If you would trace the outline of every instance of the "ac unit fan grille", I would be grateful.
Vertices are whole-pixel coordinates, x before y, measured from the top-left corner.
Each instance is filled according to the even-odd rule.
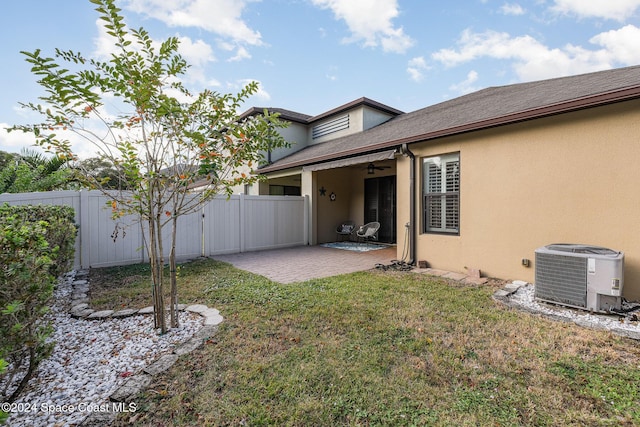
[[[587,301],[587,286],[586,282],[587,266],[587,259],[578,257],[565,256],[553,254],[536,253],[535,290],[535,297],[542,300],[551,301],[578,307],[586,307]]]

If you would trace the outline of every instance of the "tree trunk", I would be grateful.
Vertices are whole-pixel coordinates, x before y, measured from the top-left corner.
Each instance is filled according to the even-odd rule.
[[[166,333],[166,328],[165,313],[163,293],[163,267],[162,244],[162,240],[159,214],[156,217],[149,220],[149,254],[152,277],[152,290],[154,313],[154,329],[160,329],[161,334]]]
[[[162,222],[161,213],[158,211],[156,218],[156,234],[158,255],[158,268],[159,276],[158,291],[159,299],[158,304],[160,316],[160,333],[164,335],[167,331],[167,328],[165,315],[164,296],[164,276],[163,272],[164,264],[163,241],[162,236]]]
[[[175,214],[172,218],[172,234],[170,258],[170,282],[171,286],[170,295],[171,302],[170,311],[171,327],[175,328],[179,327],[178,310],[177,278],[176,252],[177,223],[177,217]]]

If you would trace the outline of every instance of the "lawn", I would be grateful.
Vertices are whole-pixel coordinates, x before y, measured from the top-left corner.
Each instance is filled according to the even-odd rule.
[[[200,349],[180,359],[169,371],[156,377],[150,387],[135,400],[139,410],[134,414],[122,414],[117,425],[190,426],[213,425],[276,425],[313,426],[345,425],[524,426],[607,426],[640,425],[640,349],[637,342],[602,331],[595,331],[507,308],[490,298],[496,287],[486,286],[476,287],[411,273],[371,271],[286,285],[279,284],[212,260],[201,260],[183,265],[179,275],[182,302],[200,302],[218,308],[225,319],[217,334]],[[92,271],[101,308],[114,304],[148,305],[149,291],[145,267],[133,266]]]

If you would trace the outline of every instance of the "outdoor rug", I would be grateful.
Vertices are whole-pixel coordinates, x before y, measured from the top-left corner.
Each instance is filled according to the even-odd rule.
[[[363,243],[347,241],[343,242],[337,242],[320,244],[319,246],[337,249],[347,250],[351,251],[360,252],[365,252],[375,250],[383,249],[389,247],[386,245],[374,243]]]

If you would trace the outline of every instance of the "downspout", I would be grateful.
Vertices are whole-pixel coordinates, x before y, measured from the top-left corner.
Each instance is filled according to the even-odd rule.
[[[409,248],[409,259],[408,264],[415,265],[416,252],[415,231],[416,217],[415,210],[415,156],[409,149],[406,143],[405,143],[400,146],[400,151],[402,155],[410,158],[409,182],[410,202],[410,217],[408,225],[407,223],[408,228]]]

